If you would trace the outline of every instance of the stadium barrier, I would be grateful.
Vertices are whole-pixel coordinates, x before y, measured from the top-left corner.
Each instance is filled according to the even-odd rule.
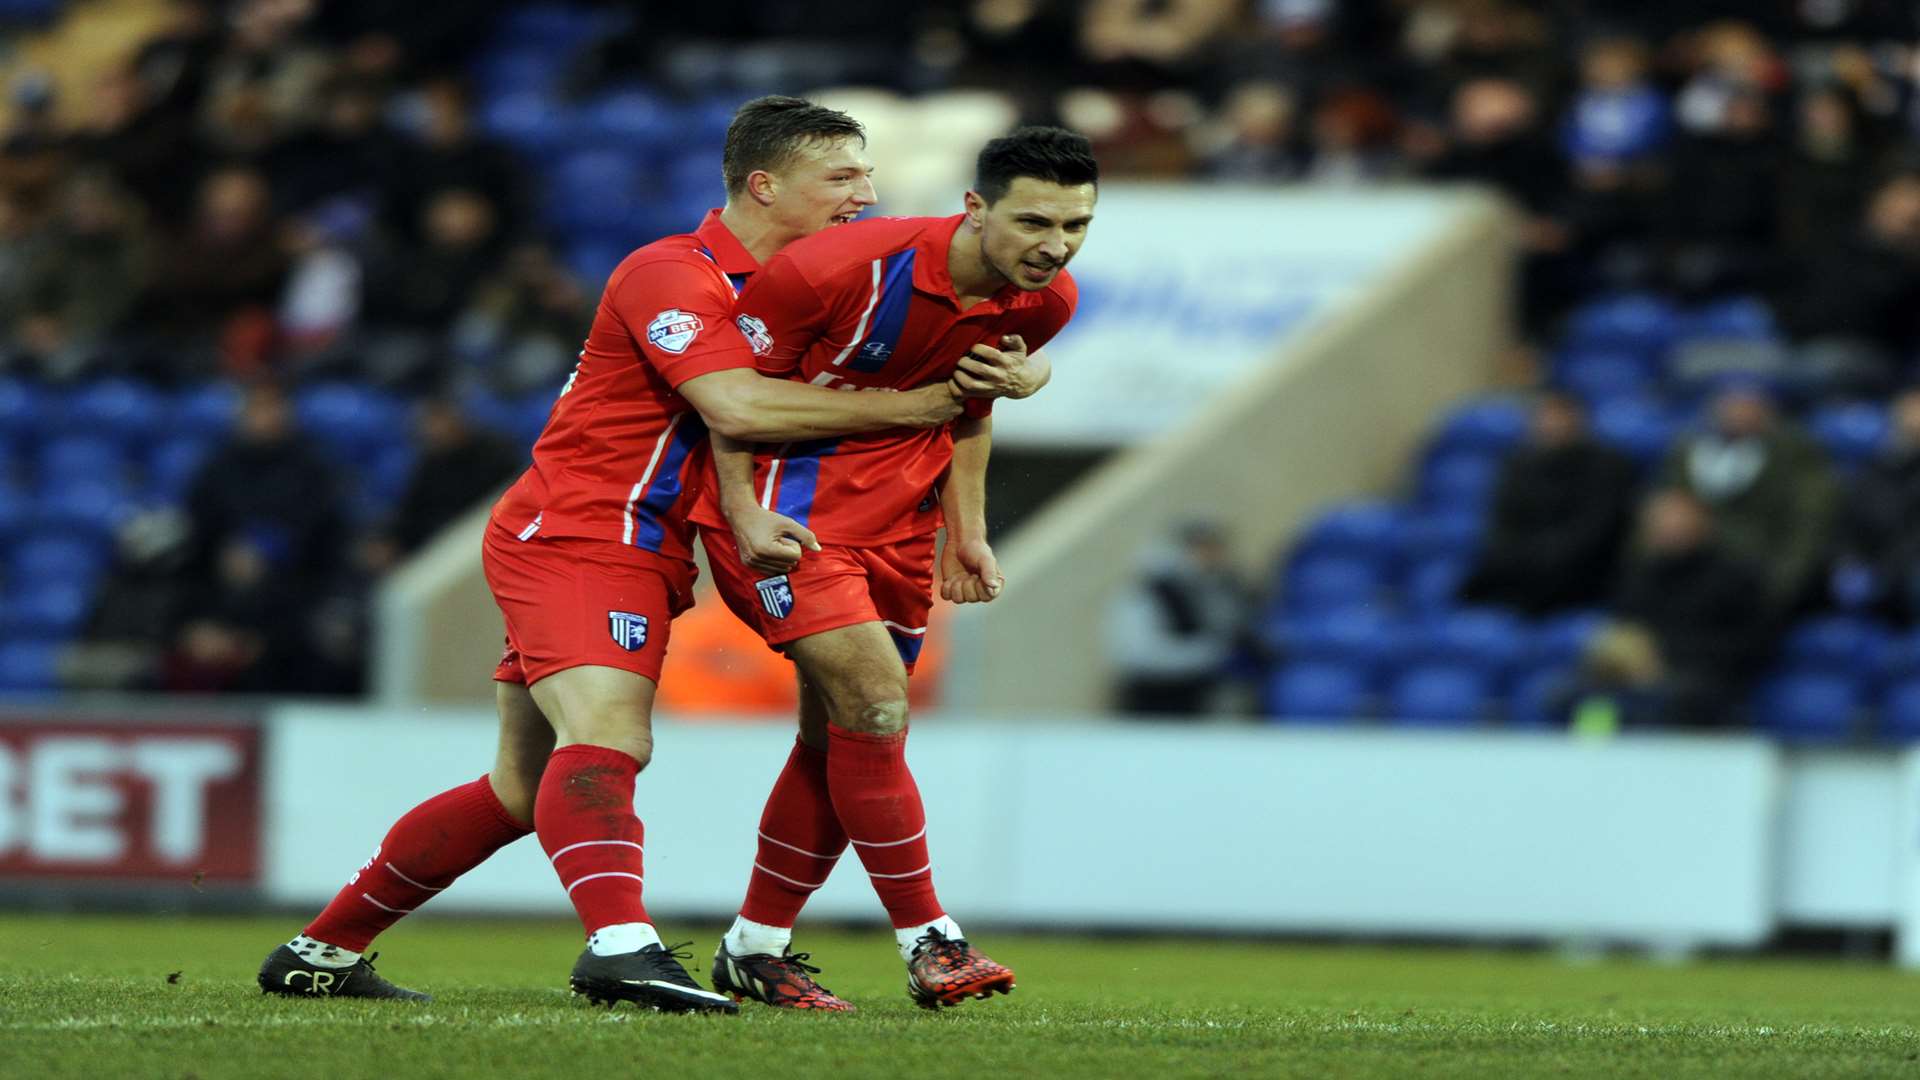
[[[937,715],[920,725],[910,748],[926,796],[943,897],[963,917],[984,924],[1110,929],[1619,942],[1669,948],[1757,946],[1785,926],[1897,931],[1902,963],[1920,964],[1920,755],[1788,751],[1753,737],[1639,737],[1596,743],[1543,734],[1183,727],[1082,722],[1024,725]],[[13,711],[0,717],[0,900],[16,903],[54,892],[144,908],[198,907],[209,890],[302,911],[320,906],[365,859],[392,820],[429,793],[477,777],[490,765],[494,718],[480,709],[376,709],[283,705],[260,716]],[[788,732],[762,724],[662,724],[638,803],[648,827],[649,906],[668,919],[724,917],[741,899],[763,793],[783,759]],[[568,910],[535,843],[516,843],[435,901],[433,911],[560,914]],[[868,921],[880,914],[858,866],[842,866],[808,909],[815,918]],[[742,779],[736,794],[714,788],[715,762]],[[316,779],[314,762],[355,762]]]
[[[1010,588],[996,603],[958,608],[952,622],[953,652],[943,700],[953,708],[997,712],[1103,709],[1114,679],[1099,644],[1108,599],[1137,576],[1136,553],[1163,541],[1178,523],[1199,517],[1224,523],[1254,580],[1264,580],[1270,556],[1318,509],[1332,501],[1385,490],[1397,481],[1418,440],[1449,405],[1487,386],[1511,333],[1512,227],[1504,211],[1493,200],[1463,192],[1410,191],[1375,206],[1372,214],[1425,208],[1383,264],[1352,289],[1333,291],[1248,375],[1233,382],[1164,437],[1139,444],[1109,460],[1072,490],[1050,504],[998,551]],[[1348,213],[1331,212],[1316,195],[1271,195],[1275,211],[1238,241],[1315,251],[1311,236],[1366,238],[1367,202],[1347,203]],[[1184,352],[1164,357],[1170,366],[1186,363]],[[1059,366],[1057,382],[1076,375]]]
[[[996,411],[996,443],[1032,447],[1136,446],[1000,546],[1013,588],[981,618],[963,608],[943,697],[967,708],[1089,709],[1102,707],[1107,675],[1096,648],[1099,611],[1113,587],[1133,574],[1132,554],[1190,514],[1231,518],[1243,551],[1263,557],[1320,503],[1389,484],[1434,413],[1490,381],[1493,361],[1507,338],[1510,247],[1507,219],[1491,199],[1474,193],[1416,189],[1358,192],[1113,184],[1102,192],[1099,221],[1075,272],[1082,285],[1082,311],[1049,350],[1059,375],[1045,393]],[[382,585],[375,629],[374,694],[382,703],[472,704],[492,699],[487,667],[500,645],[500,619],[489,600],[478,559],[485,513],[478,508]]]

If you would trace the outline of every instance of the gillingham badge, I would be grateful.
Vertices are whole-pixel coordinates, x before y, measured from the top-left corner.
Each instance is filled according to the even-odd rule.
[[[794,595],[787,575],[782,575],[755,582],[764,610],[775,619],[785,619],[791,612],[794,606]]]
[[[608,611],[611,638],[628,652],[638,650],[646,644],[648,633],[648,620],[646,616],[630,612]]]

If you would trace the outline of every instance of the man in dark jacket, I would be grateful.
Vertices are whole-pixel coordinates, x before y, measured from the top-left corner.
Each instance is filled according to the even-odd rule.
[[[1497,488],[1485,543],[1462,593],[1467,601],[1511,607],[1533,615],[1568,607],[1590,606],[1603,600],[1630,522],[1636,480],[1632,460],[1589,436],[1583,404],[1567,394],[1549,394],[1534,409],[1529,442],[1510,457]]]
[[[1842,533],[1843,568],[1850,565],[1867,572],[1872,592],[1886,612],[1910,622],[1920,618],[1920,387],[1903,392],[1891,405],[1893,427],[1884,450],[1856,476],[1848,496]]]
[[[1682,489],[1665,489],[1650,498],[1642,511],[1640,545],[1630,556],[1611,607],[1621,621],[1650,633],[1658,646],[1662,710],[1666,722],[1683,726],[1716,726],[1728,723],[1755,663],[1771,644],[1773,633],[1759,571],[1718,544],[1712,519],[1703,501]]]

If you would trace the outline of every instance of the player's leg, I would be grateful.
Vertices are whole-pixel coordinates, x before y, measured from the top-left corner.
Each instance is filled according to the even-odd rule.
[[[375,937],[507,844],[532,831],[533,794],[554,734],[525,688],[502,675],[496,690],[500,727],[495,769],[486,776],[443,792],[410,810],[390,828],[372,857],[301,934],[269,955],[258,977],[264,991],[302,996],[317,995],[422,999],[426,996],[396,987],[375,973],[362,956]],[[511,648],[501,670],[515,666]]]
[[[716,989],[776,1006],[825,1011],[849,1011],[852,1007],[811,978],[819,970],[807,964],[808,954],[791,952],[792,928],[803,905],[826,879],[847,845],[847,837],[832,806],[826,779],[826,730],[829,719],[824,699],[803,675],[799,677],[799,735],[768,799],[759,824],[756,856],[743,908],[716,951],[712,977]]]
[[[534,820],[539,839],[576,910],[589,940],[569,979],[574,990],[597,1002],[628,1000],[670,1011],[737,1011],[732,999],[699,987],[655,930],[643,904],[644,828],[634,809],[637,776],[652,759],[651,713],[656,685],[654,678],[614,667],[583,665],[561,670],[533,684],[532,695],[555,732],[555,748],[548,758],[534,798]]]

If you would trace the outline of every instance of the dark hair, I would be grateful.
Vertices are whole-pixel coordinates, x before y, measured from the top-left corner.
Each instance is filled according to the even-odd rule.
[[[1080,134],[1057,127],[1029,126],[988,142],[978,154],[974,190],[990,205],[1005,195],[1015,180],[1022,177],[1034,178],[1065,186],[1098,183],[1098,166],[1088,139]]]
[[[723,176],[729,196],[743,191],[748,175],[759,170],[776,171],[790,163],[795,154],[809,142],[858,137],[865,144],[865,129],[848,114],[795,97],[771,95],[747,101],[736,112],[728,129],[723,156]]]

